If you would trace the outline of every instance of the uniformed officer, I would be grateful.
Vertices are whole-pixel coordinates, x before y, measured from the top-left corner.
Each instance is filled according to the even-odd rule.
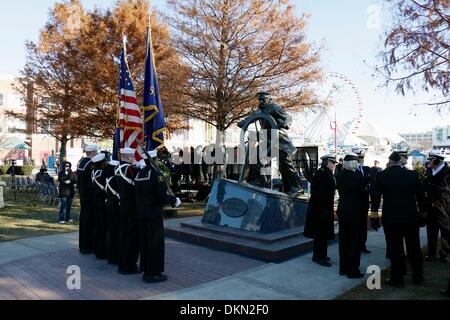
[[[91,173],[94,167],[91,160],[95,156],[97,155],[97,145],[91,144],[85,146],[84,150],[86,154],[79,162],[77,166],[77,187],[79,192],[80,202],[79,227],[79,249],[82,254],[88,254],[93,253],[93,235],[94,227],[93,223],[92,200],[92,186]]]
[[[94,232],[94,253],[98,259],[107,259],[106,241],[107,229],[108,229],[107,222],[107,216],[105,200],[106,200],[106,177],[104,171],[107,165],[106,153],[100,153],[93,158],[92,158],[95,168],[92,173],[93,195],[94,223],[95,227]]]
[[[129,148],[120,149],[121,157],[121,165],[117,168],[116,172],[118,191],[120,199],[120,240],[119,251],[118,272],[122,274],[134,274],[139,273],[137,262],[140,250],[139,243],[139,236],[135,196],[135,184],[134,180],[137,174],[135,155],[135,149]]]
[[[336,178],[337,182],[337,189],[339,193],[339,202],[337,210],[337,214],[339,222],[339,240],[340,274],[345,275],[349,278],[360,278],[365,275],[359,271],[362,239],[363,234],[361,230],[363,223],[367,223],[367,213],[364,213],[366,185],[364,178],[357,170],[359,169],[358,155],[354,153],[350,153],[345,156],[341,174]]]
[[[335,239],[334,220],[334,198],[336,187],[336,182],[333,173],[333,171],[337,162],[335,154],[329,154],[322,157],[321,167],[317,170],[313,177],[311,184],[310,200],[308,206],[304,231],[304,236],[314,239],[313,246],[313,261],[322,266],[331,267],[327,253],[327,241]]]
[[[361,208],[366,217],[366,220],[360,222],[362,223],[361,228],[362,235],[361,242],[362,240],[361,251],[364,253],[371,253],[367,248],[366,244],[367,240],[367,236],[368,226],[367,228],[370,203],[369,185],[371,181],[370,172],[370,167],[364,166],[365,152],[364,150],[359,150],[355,153],[358,155],[359,166],[356,172],[360,174],[364,178],[365,186],[364,191],[362,195],[363,199],[363,205]]]
[[[375,185],[377,189],[376,196],[373,206],[374,213],[378,211],[383,196],[382,222],[385,233],[387,245],[390,251],[389,258],[391,261],[391,278],[386,281],[387,284],[394,286],[404,286],[405,262],[405,256],[403,252],[404,241],[406,243],[407,255],[411,265],[412,275],[413,281],[417,284],[424,281],[423,272],[423,260],[421,250],[419,234],[419,212],[425,211],[424,202],[424,195],[423,188],[419,180],[417,172],[403,169],[401,165],[401,158],[398,152],[393,152],[389,158],[390,164],[389,168],[378,173]]]
[[[143,161],[139,164],[140,170],[135,179],[137,211],[139,222],[141,250],[140,253],[140,267],[143,274],[143,281],[149,283],[162,282],[167,280],[167,276],[163,274],[164,270],[165,247],[164,240],[164,216],[163,209],[164,205],[169,204],[174,208],[181,205],[181,201],[171,193],[169,193],[168,184],[162,172],[148,161]],[[156,158],[156,150],[149,155]]]
[[[108,165],[107,169],[106,188],[106,201],[108,226],[107,235],[107,255],[109,264],[118,265],[120,231],[119,233],[120,221],[120,199],[118,191],[117,182],[117,177],[115,176],[116,170],[119,166],[120,162],[116,160],[111,160]]]
[[[448,261],[448,257],[450,253],[450,232],[448,224],[448,217],[450,214],[450,204],[448,188],[450,184],[450,168],[444,161],[445,157],[433,152],[429,154],[428,173],[425,182],[427,201],[427,214],[428,212],[427,223],[428,255],[425,258],[426,261],[431,261],[436,259],[437,249],[437,242],[440,230],[441,234],[441,248],[439,251],[440,260],[444,262]]]

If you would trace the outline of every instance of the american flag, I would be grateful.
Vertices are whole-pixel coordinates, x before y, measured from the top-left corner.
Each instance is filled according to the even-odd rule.
[[[118,118],[118,127],[120,131],[120,148],[131,148],[136,149],[136,154],[135,156],[137,161],[141,161],[143,152],[140,146],[143,138],[143,120],[140,108],[136,96],[132,82],[130,73],[126,57],[126,53],[125,40],[124,43],[121,56],[121,65],[119,89],[119,101],[120,101]]]

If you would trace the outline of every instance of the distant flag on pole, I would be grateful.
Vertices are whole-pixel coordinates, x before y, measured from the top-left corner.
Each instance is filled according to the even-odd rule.
[[[131,148],[136,149],[136,160],[138,161],[142,159],[143,152],[139,145],[143,138],[142,125],[143,120],[131,79],[131,75],[129,69],[126,57],[126,37],[124,40],[121,57],[121,63],[119,89],[119,101],[118,124],[114,139],[114,154],[118,154],[119,148]]]
[[[153,57],[151,26],[149,14],[147,40],[147,50],[143,98],[144,126],[144,145],[147,151],[152,151],[164,146],[164,132],[167,131],[163,107],[161,101],[154,56]]]

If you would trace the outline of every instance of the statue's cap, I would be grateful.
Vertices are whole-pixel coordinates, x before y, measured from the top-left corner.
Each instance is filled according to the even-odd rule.
[[[269,96],[271,96],[271,93],[264,91],[260,92],[258,92],[256,96],[259,98]]]

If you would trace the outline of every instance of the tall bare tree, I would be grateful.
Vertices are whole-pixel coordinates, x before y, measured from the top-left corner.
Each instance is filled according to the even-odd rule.
[[[33,104],[37,115],[31,119],[25,114],[9,112],[9,114],[24,121],[34,121],[36,126],[40,128],[43,132],[52,136],[61,142],[60,157],[65,160],[67,142],[87,133],[82,127],[79,118],[83,107],[80,103],[78,89],[82,82],[82,78],[79,65],[83,63],[77,47],[82,28],[87,18],[84,9],[78,1],[74,0],[64,3],[57,3],[49,13],[48,21],[40,33],[39,43],[27,42],[27,62],[17,81],[16,89],[20,94],[24,101],[28,101],[29,87],[32,83],[34,94],[38,97]]]
[[[435,90],[443,95],[435,100],[429,102],[428,105],[436,107],[440,110],[445,106],[450,107],[449,93],[450,89],[450,1],[446,0],[385,0],[387,5],[391,7],[393,25],[384,35],[384,42],[385,50],[379,54],[383,65],[377,69],[386,76],[386,85],[394,85],[397,91],[403,95],[407,92],[426,91]]]
[[[202,120],[214,126],[222,132],[247,115],[256,106],[254,98],[256,93],[261,90],[271,91],[285,108],[299,110],[317,104],[317,98],[311,88],[312,84],[320,79],[319,58],[319,48],[315,48],[305,40],[304,28],[307,22],[307,15],[296,18],[293,6],[287,1],[231,0],[168,0],[174,11],[170,23],[173,28],[173,45],[191,68],[188,81],[179,95],[183,104],[179,109],[185,115]]]

